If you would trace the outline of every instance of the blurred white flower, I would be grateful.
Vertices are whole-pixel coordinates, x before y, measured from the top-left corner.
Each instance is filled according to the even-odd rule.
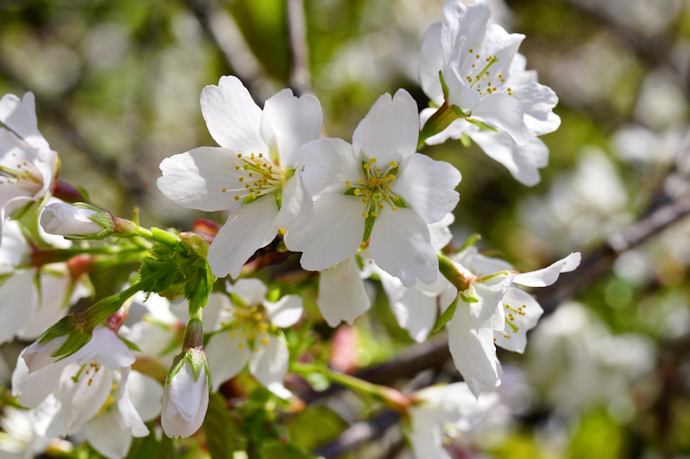
[[[262,384],[277,396],[286,399],[293,395],[283,386],[283,380],[288,369],[289,353],[285,336],[279,329],[289,327],[297,323],[302,314],[302,299],[296,295],[287,295],[274,302],[266,300],[267,288],[259,279],[239,279],[230,289],[232,303],[223,311],[217,332],[211,336],[206,347],[210,370],[213,375],[213,391],[217,390],[223,382],[235,376],[248,364],[250,373]]]
[[[411,444],[414,455],[419,459],[448,459],[452,457],[444,448],[454,439],[470,433],[500,402],[500,396],[496,393],[482,394],[477,399],[465,383],[455,383],[450,385],[434,386],[420,390],[412,395],[414,401],[409,411],[409,422],[403,423],[405,433]]]
[[[615,410],[622,404],[634,407],[631,403],[629,392],[633,385],[646,375],[653,367],[655,359],[653,346],[647,338],[634,334],[612,335],[605,325],[583,306],[577,303],[566,303],[559,306],[553,314],[543,320],[539,328],[532,335],[530,357],[527,375],[559,415],[572,416],[597,404],[604,404]]]
[[[75,238],[94,235],[102,232],[104,228],[90,218],[100,213],[99,211],[87,207],[71,205],[66,203],[58,202],[47,205],[44,209],[40,218],[40,224],[43,229],[50,234],[58,235]]]

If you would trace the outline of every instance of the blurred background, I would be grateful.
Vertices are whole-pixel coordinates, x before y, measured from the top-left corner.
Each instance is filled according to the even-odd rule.
[[[580,271],[562,280],[571,287],[545,292],[545,316],[530,337],[525,355],[504,353],[503,406],[476,432],[459,440],[457,457],[559,458],[690,457],[690,221],[688,217],[690,158],[688,139],[688,103],[690,96],[690,0],[498,0],[490,2],[496,23],[527,36],[520,50],[541,81],[559,94],[560,130],[542,138],[550,148],[550,164],[534,189],[522,186],[477,147],[451,142],[424,150],[433,157],[454,163],[464,175],[454,231],[457,245],[475,231],[483,236],[480,246],[497,253],[524,271],[542,267],[572,251],[582,251],[586,260]],[[0,94],[35,92],[40,130],[62,158],[61,180],[87,189],[93,202],[125,217],[139,206],[143,224],[190,228],[194,218],[202,216],[168,202],[155,186],[161,159],[201,145],[214,145],[200,113],[200,89],[231,73],[243,80],[259,104],[283,87],[317,95],[324,109],[324,131],[330,136],[350,140],[353,130],[380,94],[406,88],[424,108],[428,102],[417,83],[417,59],[422,36],[430,24],[442,20],[442,0],[117,0],[0,0]],[[391,358],[412,342],[396,326],[381,294],[375,309],[342,336],[354,336],[356,351],[343,369],[365,367]],[[298,444],[309,450],[335,437],[360,416],[331,407],[316,418],[321,431],[308,433],[315,418],[304,415],[289,425]],[[405,457],[404,448],[383,434],[347,457]],[[10,364],[0,372],[6,382]]]

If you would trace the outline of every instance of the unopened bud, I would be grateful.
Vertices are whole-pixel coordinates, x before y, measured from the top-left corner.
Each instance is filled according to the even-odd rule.
[[[42,227],[47,233],[62,236],[73,239],[100,239],[109,236],[112,232],[113,225],[112,221],[112,217],[109,212],[87,204],[79,203],[72,205],[60,202],[49,205],[44,209],[40,219],[40,223]]]

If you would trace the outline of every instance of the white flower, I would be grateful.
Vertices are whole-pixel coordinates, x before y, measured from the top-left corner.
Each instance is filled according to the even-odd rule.
[[[325,270],[354,255],[363,242],[367,242],[371,256],[379,267],[409,286],[418,279],[426,283],[434,282],[438,274],[438,263],[427,226],[440,220],[456,206],[460,196],[454,190],[462,176],[452,165],[415,153],[419,128],[416,102],[405,90],[399,90],[392,99],[389,93],[381,96],[354,132],[352,145],[338,139],[324,139],[311,142],[300,149],[299,156],[305,166],[302,176],[304,183],[315,198],[313,218],[305,229],[298,231],[288,231],[284,242],[290,250],[303,252],[301,262],[303,268],[309,270]]]
[[[86,207],[67,204],[67,203],[58,202],[47,205],[41,215],[40,224],[43,229],[50,234],[59,235],[69,237],[74,237],[94,235],[103,231],[103,227],[89,218],[90,217],[99,214],[99,211]]]
[[[63,263],[55,263],[44,266],[40,269],[30,265],[30,248],[17,221],[7,221],[2,230],[4,236],[0,245],[0,274],[10,274],[0,282],[0,296],[3,300],[0,304],[0,343],[18,336],[24,339],[34,339],[67,313],[68,307],[81,298],[88,296],[90,292],[80,279],[80,275],[74,280],[67,264]]]
[[[405,433],[411,444],[415,457],[421,459],[450,459],[451,457],[443,447],[446,440],[471,432],[473,428],[483,420],[489,411],[499,403],[500,399],[497,393],[483,394],[476,399],[465,383],[455,383],[450,385],[440,386],[434,386],[421,390],[413,395],[415,402],[409,410],[409,423],[404,423]]]
[[[526,59],[516,52],[524,36],[519,34],[508,34],[500,25],[488,24],[491,13],[488,5],[482,0],[466,5],[460,0],[446,1],[444,23],[434,23],[424,36],[419,59],[419,76],[424,93],[438,106],[446,103],[460,108],[463,112],[500,132],[483,130],[462,118],[455,120],[442,132],[425,140],[428,145],[439,144],[450,138],[458,139],[466,135],[476,142],[488,155],[505,166],[516,179],[525,185],[532,186],[540,181],[539,169],[548,166],[548,149],[543,142],[535,137],[552,132],[560,126],[560,118],[551,111],[559,100],[551,89],[538,83],[536,71],[526,71]],[[422,123],[426,122],[437,109],[424,109],[421,114]],[[444,97],[439,72],[443,74],[444,81],[449,88],[448,101]]]
[[[183,365],[176,374],[168,378],[164,389],[161,416],[161,424],[166,435],[172,438],[176,437],[187,438],[196,432],[202,424],[208,407],[209,397],[209,389],[208,376],[206,372],[206,366],[202,364],[198,379],[195,375],[190,362],[186,359]]]
[[[30,202],[38,201],[52,191],[58,171],[59,161],[57,153],[51,150],[47,142],[38,130],[35,109],[34,93],[27,92],[22,99],[12,94],[5,95],[0,101],[0,120],[7,128],[0,127],[0,229],[12,212]]]
[[[319,101],[311,94],[296,98],[289,89],[282,90],[266,101],[263,111],[254,103],[248,91],[236,77],[222,77],[218,86],[207,86],[201,93],[202,113],[212,136],[221,147],[202,147],[165,159],[160,165],[163,175],[158,181],[158,187],[168,199],[184,207],[206,211],[232,210],[231,214],[216,236],[208,251],[208,262],[216,276],[238,278],[244,264],[256,250],[267,245],[274,239],[280,228],[298,229],[310,219],[312,201],[303,185],[298,171],[302,168],[297,156],[298,147],[318,137],[323,117]]]
[[[227,321],[223,329],[211,337],[206,348],[210,368],[213,375],[213,391],[217,390],[221,383],[235,376],[248,362],[250,373],[262,384],[279,397],[286,399],[292,395],[283,385],[283,380],[288,369],[289,353],[285,336],[279,329],[294,325],[302,315],[302,299],[296,295],[286,295],[274,303],[265,299],[267,288],[259,279],[240,279],[231,288],[232,304],[226,312]]]
[[[117,383],[118,391],[112,400],[117,400],[117,408],[123,424],[133,436],[146,436],[149,432],[131,401],[127,385],[131,364],[136,360],[125,343],[108,327],[100,325],[94,329],[92,339],[78,351],[70,356],[56,362],[54,358],[50,358],[51,351],[60,345],[60,337],[43,344],[34,343],[21,353],[12,379],[13,395],[17,396],[21,404],[27,407],[50,406],[53,413],[45,424],[42,434],[48,436],[63,436],[77,432],[102,410],[107,409],[114,383]]]

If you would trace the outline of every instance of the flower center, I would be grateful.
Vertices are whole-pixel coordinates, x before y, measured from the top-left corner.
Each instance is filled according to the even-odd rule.
[[[465,82],[472,88],[476,90],[480,96],[484,96],[492,94],[498,91],[504,92],[509,95],[514,95],[512,89],[508,87],[504,89],[506,79],[502,73],[491,73],[490,69],[494,64],[498,62],[498,57],[491,55],[483,55],[482,50],[476,51],[472,48],[468,50],[472,57],[465,62],[460,72],[464,77]]]
[[[362,214],[363,218],[373,217],[377,217],[380,211],[387,205],[393,210],[398,210],[398,206],[404,206],[402,199],[397,196],[390,188],[390,183],[395,179],[395,175],[398,171],[398,166],[396,162],[392,161],[384,167],[378,167],[376,158],[372,158],[367,162],[362,162],[363,177],[360,177],[354,185],[351,181],[344,182],[348,188],[345,194],[360,197],[365,205],[365,210]]]
[[[243,204],[247,204],[254,201],[264,195],[280,191],[285,181],[294,175],[295,170],[290,170],[284,171],[275,163],[261,153],[257,154],[253,153],[246,155],[239,153],[237,156],[243,161],[243,165],[236,165],[235,168],[241,174],[238,178],[238,183],[235,188],[223,188],[223,193],[230,192],[236,193],[235,198],[236,201],[243,199]]]
[[[265,308],[261,305],[256,306],[241,308],[229,308],[226,310],[232,314],[233,318],[232,323],[221,323],[222,326],[229,325],[231,329],[230,333],[232,338],[238,338],[243,341],[238,343],[238,348],[242,349],[247,345],[257,353],[261,346],[268,346],[269,342],[268,337],[268,333],[271,326],[270,322],[266,314]]]

